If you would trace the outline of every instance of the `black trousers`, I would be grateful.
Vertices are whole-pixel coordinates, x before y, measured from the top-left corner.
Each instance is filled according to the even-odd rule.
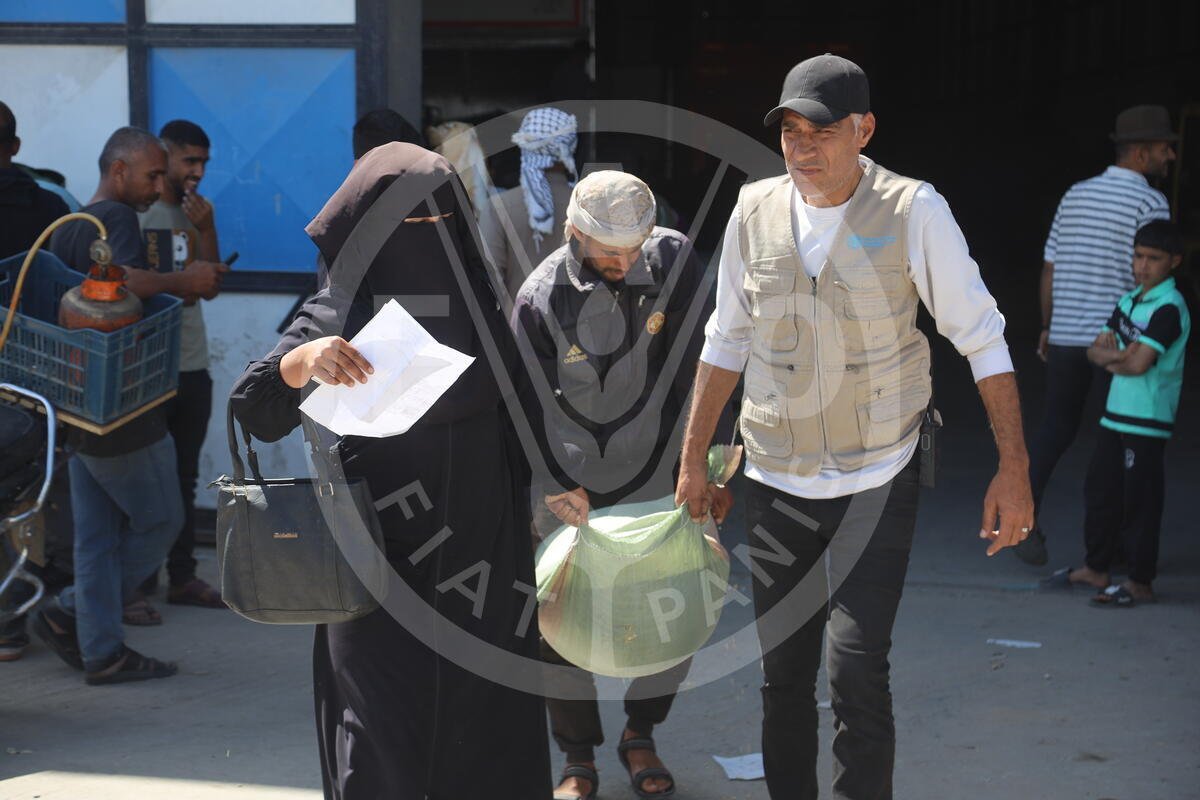
[[[1051,345],[1048,349],[1046,370],[1047,378],[1044,415],[1030,446],[1030,478],[1036,514],[1040,509],[1043,493],[1059,460],[1074,440],[1079,430],[1091,388],[1095,383],[1103,396],[1107,395],[1111,374],[1087,361],[1087,347],[1078,347]]]
[[[1087,551],[1086,563],[1093,570],[1107,573],[1112,565],[1115,553],[1123,546],[1131,581],[1149,585],[1156,577],[1161,520],[1164,503],[1164,455],[1167,439],[1117,432],[1101,426],[1085,481],[1085,543]]]
[[[817,779],[818,719],[815,688],[823,642],[827,640],[827,668],[835,719],[833,797],[856,800],[887,800],[892,794],[895,735],[889,679],[891,634],[906,574],[918,503],[919,463],[915,458],[888,485],[828,501],[798,498],[755,481],[747,481],[746,515],[758,630],[763,649],[763,754],[768,791],[774,800],[815,800],[819,794]]]
[[[568,763],[594,762],[594,752],[604,741],[593,674],[582,669],[575,668],[572,680],[576,689],[591,696],[584,699],[563,699],[547,697],[546,701],[554,740],[566,756]],[[676,695],[675,691],[655,697],[641,697],[642,687],[649,685],[678,687],[687,675],[691,662],[690,658],[680,664],[658,675],[635,679],[631,682],[624,701],[624,708],[627,718],[626,727],[640,736],[648,738],[652,733],[654,726],[665,721]],[[540,643],[541,658],[546,663],[565,666],[572,666],[542,639]]]
[[[177,457],[177,470],[184,509],[184,522],[167,558],[167,569],[170,585],[177,586],[185,584],[195,577],[196,561],[193,554],[195,546],[195,494],[198,477],[200,453],[205,439],[212,408],[212,380],[207,370],[180,372],[177,395],[166,403],[168,429],[174,440]],[[144,590],[153,589],[158,580],[155,574],[142,585]]]

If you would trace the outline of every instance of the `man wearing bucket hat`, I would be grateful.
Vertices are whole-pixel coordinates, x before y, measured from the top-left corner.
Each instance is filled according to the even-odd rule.
[[[691,242],[679,232],[655,226],[655,198],[646,183],[625,172],[605,170],[591,173],[574,186],[566,211],[566,243],[549,254],[524,282],[515,301],[512,323],[523,358],[537,362],[533,379],[536,398],[525,403],[528,411],[536,403],[542,414],[532,420],[551,474],[534,477],[536,493],[535,529],[543,537],[561,525],[584,525],[591,510],[628,502],[670,498],[693,367],[702,346],[701,323],[712,306]],[[674,779],[656,754],[651,731],[666,718],[677,688],[690,667],[690,659],[664,672],[632,681],[624,705],[628,720],[617,750],[638,796],[666,798],[674,793]],[[604,742],[591,674],[579,669],[579,679],[590,699],[547,698],[553,735],[568,761],[555,798],[594,798],[598,785],[593,749]],[[732,501],[727,489],[713,487],[713,516],[721,522]],[[568,663],[543,642],[543,659],[554,664]]]
[[[702,468],[717,416],[745,371],[740,423],[747,455],[746,523],[759,637],[763,650],[763,752],[768,790],[773,798],[817,798],[817,719],[815,681],[824,642],[835,719],[833,796],[840,798],[891,798],[895,735],[888,675],[892,628],[903,586],[917,512],[920,432],[930,401],[929,344],[914,322],[919,302],[933,314],[939,331],[968,359],[993,427],[1000,466],[986,493],[980,530],[989,556],[1027,536],[1033,517],[1017,390],[1000,316],[945,200],[929,184],[897,175],[860,155],[875,130],[866,76],[857,64],[828,53],[800,63],[786,77],[779,105],[766,115],[765,125],[778,125],[788,174],[745,185],[726,230],[719,269],[716,309],[709,322],[684,444],[676,498],[700,517],[709,499]]]
[[[1040,288],[1042,326],[1037,353],[1047,365],[1043,419],[1032,439],[1030,477],[1036,510],[1058,460],[1075,439],[1093,382],[1106,394],[1112,376],[1088,361],[1087,350],[1105,325],[1116,302],[1136,286],[1131,268],[1135,234],[1147,222],[1170,219],[1168,199],[1148,182],[1165,177],[1175,154],[1173,144],[1179,139],[1171,128],[1168,111],[1161,106],[1141,105],[1120,111],[1111,137],[1116,149],[1116,163],[1099,175],[1073,185],[1060,200],[1045,246]],[[1023,561],[1039,567],[1048,561],[1044,533],[1038,528],[1013,551]],[[1105,588],[1104,577],[1084,569],[1056,571],[1048,585],[1065,587],[1076,583]]]

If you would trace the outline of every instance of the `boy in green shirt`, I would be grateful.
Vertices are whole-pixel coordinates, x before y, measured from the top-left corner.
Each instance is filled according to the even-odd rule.
[[[1154,221],[1142,227],[1135,236],[1133,269],[1138,286],[1120,299],[1108,322],[1087,352],[1090,361],[1114,374],[1085,483],[1085,521],[1086,567],[1062,572],[1071,584],[1087,583],[1103,590],[1091,602],[1104,607],[1121,607],[1154,600],[1151,584],[1156,574],[1159,537],[1164,495],[1164,447],[1172,432],[1182,384],[1184,355],[1190,328],[1190,315],[1171,273],[1182,262],[1183,238],[1176,225],[1167,221]],[[1127,581],[1110,585],[1109,569],[1119,541],[1123,542],[1129,568]]]

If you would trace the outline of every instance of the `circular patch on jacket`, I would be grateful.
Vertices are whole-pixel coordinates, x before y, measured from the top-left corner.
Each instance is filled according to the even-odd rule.
[[[646,324],[646,331],[652,335],[657,334],[662,328],[665,322],[665,315],[661,312],[656,312],[650,316]]]

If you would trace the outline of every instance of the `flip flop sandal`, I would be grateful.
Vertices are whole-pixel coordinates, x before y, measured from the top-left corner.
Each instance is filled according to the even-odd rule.
[[[183,585],[169,587],[167,595],[167,603],[177,605],[188,605],[209,608],[226,608],[219,591],[201,579],[193,578]]]
[[[589,781],[591,785],[591,791],[586,795],[581,796],[559,792],[554,793],[553,800],[595,800],[599,785],[599,777],[597,771],[582,764],[569,764],[565,768],[560,779],[560,783],[567,778],[574,777]]]
[[[675,790],[675,781],[670,771],[664,767],[651,767],[640,771],[630,777],[631,785],[638,797],[643,799],[668,798],[674,796]],[[627,753],[631,750],[648,750],[656,753],[656,747],[652,738],[632,738],[620,742],[617,748],[619,760],[628,773],[630,769]],[[665,790],[657,792],[646,791],[643,787],[648,779],[659,778],[670,781],[671,785]]]
[[[1094,585],[1083,582],[1072,582],[1069,576],[1077,568],[1073,567],[1065,567],[1054,572],[1039,582],[1039,589],[1043,591],[1072,591],[1079,588],[1086,588],[1097,589]]]
[[[69,666],[81,672],[84,668],[75,633],[74,622],[64,613],[47,608],[37,613],[33,619],[33,631],[55,654]],[[60,634],[50,624],[52,614],[52,622],[64,631]]]
[[[124,606],[122,614],[122,622],[127,625],[136,626],[154,626],[161,625],[163,620],[159,612],[144,598],[139,598]]]
[[[1098,607],[1130,607],[1141,604],[1151,604],[1156,602],[1155,598],[1138,599],[1122,585],[1111,585],[1091,599],[1092,604]]]
[[[1119,585],[1111,585],[1091,599],[1091,603],[1095,606],[1100,607],[1109,607],[1113,608],[1122,607],[1133,607],[1136,603],[1135,598],[1127,589]]]
[[[177,673],[177,667],[174,663],[164,662],[141,654],[124,645],[107,667],[86,674],[85,681],[88,685],[104,685],[131,682],[168,677]]]

